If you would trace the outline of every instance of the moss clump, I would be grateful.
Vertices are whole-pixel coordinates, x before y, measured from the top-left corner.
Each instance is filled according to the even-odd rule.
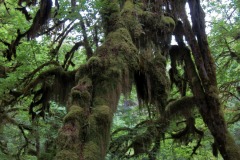
[[[83,115],[84,109],[78,106],[74,105],[72,106],[71,106],[68,113],[63,119],[65,123],[72,120],[79,120],[77,121],[81,120],[81,119]]]
[[[103,123],[110,122],[112,116],[112,112],[110,108],[109,107],[105,105],[100,105],[102,106],[96,106],[98,107],[94,108],[93,113],[94,111],[94,115],[97,121],[102,123],[103,121]]]
[[[72,88],[71,93],[72,97],[70,98],[72,98],[72,102],[77,104],[82,107],[87,107],[89,105],[91,97],[91,94],[88,92],[91,90],[92,84],[92,80],[86,76],[84,77],[78,81],[78,84],[74,87]]]
[[[90,58],[87,63],[89,67],[101,67],[102,65],[102,63],[100,57],[96,56],[94,56]]]
[[[80,66],[77,71],[75,75],[75,80],[77,83],[79,79],[85,75],[87,75],[89,72],[89,68],[88,64],[84,64]]]
[[[89,102],[89,101],[91,97],[90,93],[87,91],[85,91],[73,90],[71,94],[72,94],[73,101],[74,99],[76,101],[77,100],[81,102],[79,103],[80,105],[82,101],[84,103],[85,102]]]
[[[69,150],[63,150],[59,152],[58,152],[54,159],[55,160],[79,160],[79,156],[74,152]]]
[[[143,13],[142,11],[141,18],[143,23],[146,24],[150,24],[152,25],[148,27],[151,27],[156,26],[156,22],[157,22],[159,18],[155,16],[155,14],[149,11],[144,11]]]
[[[100,149],[98,145],[95,143],[91,141],[87,143],[86,143],[83,150],[84,159],[89,160],[97,160],[101,159]]]
[[[80,93],[80,98],[83,102],[85,107],[85,103],[89,104],[87,103],[89,102],[91,98],[91,94],[87,91],[84,91]],[[81,103],[80,102],[80,104],[81,104]]]
[[[141,10],[141,9],[137,7],[139,6],[135,6],[132,1],[133,0],[127,0],[124,5],[123,9],[121,13],[121,17],[123,20],[125,25],[131,33],[134,38],[136,38],[140,37],[140,36],[143,32],[143,30],[142,25],[141,25],[136,17],[136,15],[138,15]]]
[[[100,97],[96,97],[95,99],[94,97],[93,104],[95,106],[97,106],[103,104],[107,104],[108,103],[106,99]]]
[[[119,23],[120,21],[119,15],[120,9],[119,4],[117,0],[109,1],[111,0],[105,0],[101,3],[103,3],[102,7],[100,11],[101,16],[102,14],[103,21],[103,25],[105,29],[105,32],[108,33],[120,27],[121,23]]]
[[[107,76],[105,77],[109,79],[110,77],[112,81],[113,80],[114,83],[115,81],[115,80],[119,78],[119,76],[120,78],[122,74],[121,67],[115,66],[111,66],[113,67],[109,67],[106,71],[105,75],[103,76]]]
[[[128,29],[124,28],[119,28],[113,32],[109,33],[104,44],[100,47],[98,48],[97,52],[104,62],[104,67],[110,67],[110,66],[124,63],[128,64],[128,66],[132,68],[136,68],[138,65],[137,47],[133,44],[131,36],[129,33]]]
[[[195,99],[194,97],[182,97],[181,99],[174,101],[167,105],[166,109],[166,113],[168,116],[166,117],[171,117],[175,115],[175,116],[180,114],[181,115],[185,115],[187,116],[189,112],[191,112],[194,108],[196,104]]]
[[[174,19],[168,16],[162,16],[161,19],[161,25],[162,23],[163,27],[167,27],[167,31],[172,32],[173,32],[173,31],[175,28],[175,21],[173,20]]]
[[[85,76],[79,80],[78,83],[78,84],[83,85],[86,87],[88,87],[92,86],[92,81],[89,77]]]
[[[123,8],[125,9],[123,10],[128,10],[132,11],[134,9],[134,5],[132,0],[126,0],[126,1]]]

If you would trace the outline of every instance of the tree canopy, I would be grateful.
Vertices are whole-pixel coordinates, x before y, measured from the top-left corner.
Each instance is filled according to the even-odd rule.
[[[120,159],[147,159],[151,160],[164,159],[213,159],[217,157],[228,160],[237,160],[240,156],[239,122],[240,118],[239,106],[240,102],[240,47],[239,43],[240,37],[239,22],[240,4],[239,0],[214,0],[209,2],[197,0],[184,0],[180,1],[168,0],[78,0],[0,0],[0,137],[0,159],[79,160]]]

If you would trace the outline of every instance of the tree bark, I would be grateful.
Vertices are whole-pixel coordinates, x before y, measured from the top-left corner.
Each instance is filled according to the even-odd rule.
[[[227,126],[224,117],[219,98],[219,93],[217,85],[216,76],[215,66],[214,61],[209,48],[207,38],[205,31],[204,13],[201,7],[199,0],[188,0],[192,22],[192,28],[187,16],[186,11],[183,11],[179,14],[182,20],[186,39],[191,48],[195,63],[197,67],[197,71],[195,71],[195,67],[192,61],[191,56],[189,51],[185,52],[184,56],[188,78],[190,81],[192,91],[196,99],[199,110],[202,117],[204,121],[208,127],[213,136],[219,151],[224,159],[229,160],[235,160],[239,159],[240,155],[240,150],[232,137],[227,129]],[[197,38],[196,40],[195,35]]]
[[[105,158],[108,148],[108,144],[110,140],[110,130],[113,114],[116,110],[119,98],[121,93],[127,93],[131,87],[134,76],[139,99],[147,103],[156,106],[154,111],[158,118],[165,114],[169,87],[169,81],[166,75],[166,65],[165,58],[168,53],[172,33],[175,27],[175,21],[170,17],[164,15],[162,11],[155,13],[156,7],[151,11],[151,6],[147,5],[142,7],[136,8],[132,0],[126,0],[123,5],[119,5],[117,0],[107,0],[101,11],[106,38],[104,43],[98,48],[94,54],[91,53],[86,64],[80,67],[76,76],[78,82],[76,86],[72,88],[69,102],[68,103],[68,113],[64,119],[64,125],[59,131],[58,151],[55,159],[59,160],[68,158],[72,160],[79,159],[83,160],[88,159],[96,160]],[[193,94],[202,117],[212,134],[219,150],[224,159],[234,160],[240,158],[240,151],[228,131],[221,108],[221,104],[219,100],[214,62],[209,49],[204,24],[204,15],[199,0],[189,0],[188,3],[190,8],[192,21],[192,27],[189,21],[184,7],[185,5],[184,1],[171,1],[172,9],[174,12],[174,19],[181,18],[183,25],[183,33],[191,49],[194,59],[191,58],[190,50],[185,47],[182,36],[176,38],[179,42],[179,46],[184,55],[185,71]],[[151,159],[156,159],[156,153],[159,149],[159,142],[161,137],[156,136],[155,140]],[[167,6],[166,11],[170,11],[169,4],[161,1],[159,4]]]

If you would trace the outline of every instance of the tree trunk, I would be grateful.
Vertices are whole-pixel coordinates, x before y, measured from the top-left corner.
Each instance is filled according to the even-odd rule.
[[[134,5],[133,0],[127,0],[120,6],[118,0],[104,0],[104,5],[101,10],[101,14],[105,31],[106,38],[104,43],[97,49],[95,53],[88,57],[87,63],[79,68],[76,77],[78,82],[76,86],[72,88],[70,98],[68,104],[68,113],[64,118],[64,126],[59,130],[58,145],[58,151],[55,159],[83,160],[88,159],[95,160],[104,159],[107,153],[113,114],[116,110],[119,99],[121,93],[128,93],[134,80],[135,82],[139,100],[157,107],[154,112],[160,117],[165,114],[167,98],[168,99],[169,81],[166,75],[166,55],[168,54],[172,33],[175,27],[175,21],[171,17],[163,15],[163,12],[173,11],[174,19],[181,19],[183,24],[183,33],[176,36],[179,46],[184,52],[185,69],[191,88],[204,121],[213,135],[218,148],[224,159],[229,159],[234,160],[240,157],[239,149],[228,132],[227,127],[221,109],[221,105],[219,101],[214,62],[209,49],[205,32],[203,11],[202,11],[199,0],[188,0],[191,13],[192,22],[191,26],[185,11],[185,1],[172,1],[168,3],[161,1],[154,6],[155,2]],[[160,137],[156,135],[152,152],[158,152]],[[191,57],[190,50],[185,47],[182,37],[184,35],[192,51],[194,62]],[[153,153],[151,159],[156,159],[156,153]],[[165,7],[159,7],[159,5],[164,5]]]
[[[91,57],[86,64],[80,67],[76,77],[78,80],[78,84],[72,88],[70,99],[68,103],[68,113],[64,118],[64,126],[59,130],[58,145],[58,152],[55,158],[56,160],[67,159],[71,160],[78,159],[84,160],[86,159],[97,160],[105,158],[107,152],[110,135],[110,129],[112,118],[117,106],[120,94],[123,90],[127,90],[130,72],[137,64],[137,50],[131,39],[128,29],[121,24],[119,8],[116,1],[109,1],[107,7],[111,6],[110,11],[102,15],[109,19],[103,21],[107,24],[106,29],[106,39],[102,46],[98,48],[95,54],[96,56]]]
[[[186,39],[191,48],[195,63],[197,67],[197,72],[196,70],[189,51],[185,51],[184,58],[186,66],[186,70],[188,77],[190,81],[192,91],[196,99],[199,110],[202,117],[204,121],[208,127],[214,138],[216,144],[223,158],[227,160],[235,160],[239,159],[240,155],[240,150],[234,141],[227,129],[227,126],[222,112],[221,105],[219,98],[219,93],[217,85],[216,76],[215,65],[210,50],[208,46],[207,37],[205,31],[204,13],[200,5],[200,0],[188,0],[192,22],[192,28],[187,16],[186,12],[183,7],[179,15],[183,22],[183,26],[185,34]]]

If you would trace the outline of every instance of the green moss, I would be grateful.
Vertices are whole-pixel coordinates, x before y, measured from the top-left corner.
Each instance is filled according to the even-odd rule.
[[[102,14],[103,21],[103,25],[106,33],[113,31],[118,28],[121,27],[121,24],[119,16],[120,9],[119,6],[119,2],[118,4],[117,0],[109,1],[111,0],[105,0],[101,3],[103,3],[102,7],[100,11],[101,16]]]
[[[87,76],[85,76],[79,80],[77,85],[76,86],[72,88],[71,97],[72,95],[71,99],[72,97],[72,102],[77,104],[82,107],[87,107],[89,105],[91,97],[91,93],[90,95],[89,90],[91,89],[92,85],[92,80]]]
[[[160,24],[161,18],[159,16],[155,16],[157,15],[153,13],[148,11],[144,11],[140,16],[141,18],[141,22],[143,23],[145,27],[151,31],[156,31],[156,30],[161,27],[159,27],[161,23]]]
[[[166,117],[171,117],[175,115],[176,116],[178,114],[183,115],[187,114],[196,107],[195,98],[193,97],[182,97],[181,99],[174,101],[167,105],[166,109],[166,113],[169,115]]]
[[[79,67],[77,73],[76,71],[75,80],[77,83],[79,79],[85,75],[89,74],[89,68],[88,64],[84,64]]]
[[[95,99],[94,97],[93,104],[95,106],[102,105],[103,104],[107,104],[107,101],[104,99],[100,97],[96,97]]]
[[[81,119],[83,115],[84,109],[78,106],[74,105],[72,106],[71,106],[67,115],[65,116],[63,120],[65,121],[63,122],[67,122],[73,120],[79,120]]]
[[[54,153],[41,153],[41,154],[38,160],[52,160],[54,156]]]
[[[132,40],[131,36],[126,28],[120,28],[115,31],[110,33],[109,33],[103,46],[98,48],[100,49],[96,52],[106,59],[106,55],[108,56],[107,59],[109,61],[105,61],[109,64],[111,64],[114,62],[113,61],[109,59],[113,58],[115,59],[115,66],[117,63],[120,64],[125,62],[125,63],[129,64],[130,67],[135,67],[135,69],[138,65],[137,49],[133,43]]]
[[[90,93],[87,91],[85,91],[73,90],[72,93],[71,93],[74,100],[78,100],[84,103],[85,102],[89,102],[89,101],[91,97]],[[79,105],[82,107],[84,106]]]
[[[88,120],[89,126],[91,131],[96,132],[96,128],[97,124],[96,126],[96,120],[94,115],[90,115],[88,118]]]
[[[164,27],[167,27],[167,31],[172,32],[173,32],[173,31],[175,28],[175,21],[173,20],[174,19],[168,16],[162,16],[161,18],[161,22]]]
[[[133,11],[134,9],[134,7],[133,0],[126,0],[125,4],[124,2],[123,10]]]
[[[99,141],[100,137],[99,139],[99,133],[96,120],[94,115],[90,115],[88,118],[89,130],[86,141],[92,141],[96,142]]]
[[[54,159],[55,160],[79,160],[79,156],[74,152],[70,150],[63,150],[59,152],[58,152]]]
[[[234,160],[238,160],[239,158],[240,152],[240,148],[236,143],[233,138],[230,134],[229,131],[226,135],[226,140],[227,144],[226,145],[226,149],[230,156],[229,158],[228,156],[229,159]]]
[[[88,63],[87,61],[88,66],[92,66],[97,67],[101,66],[102,62],[101,64],[101,60],[100,57],[96,56],[92,56],[88,61]]]
[[[91,97],[90,93],[88,91],[84,91],[80,93],[80,97],[82,101],[83,99],[83,103],[86,102],[87,102],[88,105],[89,100],[90,102]]]
[[[209,85],[209,90],[208,90],[210,95],[216,99],[219,99],[219,91],[217,87],[212,85],[210,87]]]
[[[101,159],[100,148],[97,144],[91,141],[87,143],[86,143],[83,150],[84,159],[89,160],[97,160]]]
[[[106,75],[109,79],[110,78],[114,80],[117,79],[121,76],[122,72],[121,73],[121,68],[117,66],[113,66],[109,68],[108,68],[106,72],[106,73],[105,77]]]
[[[98,122],[105,122],[103,123],[109,122],[111,121],[112,113],[111,109],[107,106],[105,105],[100,105],[102,106],[97,106],[97,107],[93,109],[93,112],[95,117]]]
[[[104,18],[108,18],[109,15],[113,13],[119,12],[120,10],[118,3],[116,0],[112,1],[108,0],[103,0],[102,3],[103,5],[101,6],[103,6],[100,11],[100,13]]]
[[[87,76],[85,76],[79,80],[78,83],[79,84],[81,84],[87,86],[87,87],[92,86],[92,80]]]
[[[142,25],[141,25],[136,17],[136,15],[140,14],[141,10],[138,6],[134,5],[132,0],[127,0],[125,3],[125,4],[121,13],[121,17],[123,20],[125,25],[131,33],[134,38],[138,38],[143,32],[143,30]]]

